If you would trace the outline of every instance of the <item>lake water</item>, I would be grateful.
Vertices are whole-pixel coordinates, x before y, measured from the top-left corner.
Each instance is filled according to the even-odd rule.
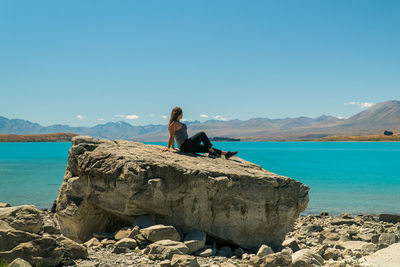
[[[335,215],[345,212],[355,214],[400,213],[400,169],[399,165],[400,153],[400,143],[392,142],[214,142],[215,147],[225,150],[239,150],[239,157],[253,162],[272,172],[299,180],[310,187],[310,201],[305,214],[314,214],[326,211]],[[52,203],[57,197],[59,188],[62,182],[67,160],[70,143],[0,143],[0,202],[6,202],[12,205],[33,204],[40,208],[51,208]],[[151,143],[165,145],[167,143]]]

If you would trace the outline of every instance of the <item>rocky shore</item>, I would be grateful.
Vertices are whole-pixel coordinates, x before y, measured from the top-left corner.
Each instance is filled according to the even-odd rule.
[[[153,266],[202,266],[207,267],[232,266],[333,266],[337,267],[370,266],[400,266],[400,216],[393,215],[365,216],[361,215],[353,216],[345,214],[339,217],[328,216],[328,214],[301,216],[296,220],[293,230],[287,233],[281,247],[273,249],[265,244],[256,249],[247,249],[221,242],[197,230],[184,236],[172,226],[155,224],[149,216],[139,216],[130,227],[125,227],[113,233],[101,232],[94,233],[91,239],[84,243],[78,243],[61,234],[59,224],[54,213],[46,209],[40,210],[31,205],[11,207],[4,203],[0,203],[0,260],[9,263],[16,261],[8,266],[29,266],[38,264],[42,266]],[[16,262],[27,261],[22,265],[16,265]]]

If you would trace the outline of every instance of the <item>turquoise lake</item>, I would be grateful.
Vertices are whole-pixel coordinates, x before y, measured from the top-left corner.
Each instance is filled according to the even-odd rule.
[[[253,162],[272,172],[299,180],[310,187],[310,201],[305,214],[315,214],[325,211],[335,215],[345,212],[357,214],[400,213],[400,169],[399,165],[400,153],[400,143],[392,142],[213,142],[215,147],[225,150],[239,150],[239,157]],[[62,182],[67,160],[70,143],[0,143],[0,202],[6,202],[12,205],[33,204],[40,208],[51,208],[53,202],[57,197],[59,188]],[[166,145],[166,143],[151,143],[156,144]]]

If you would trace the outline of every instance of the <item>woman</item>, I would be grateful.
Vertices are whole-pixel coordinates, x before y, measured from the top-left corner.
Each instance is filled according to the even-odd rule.
[[[221,157],[223,154],[227,160],[238,153],[238,151],[232,152],[221,151],[221,150],[212,147],[212,145],[206,134],[202,131],[197,133],[188,139],[187,129],[186,125],[180,122],[183,115],[182,109],[180,107],[176,107],[172,110],[168,128],[170,135],[168,142],[167,148],[165,148],[161,151],[169,151],[170,145],[175,150],[175,139],[179,147],[180,151],[184,152],[199,153],[204,153],[208,152],[209,157]],[[203,142],[203,144],[200,143]]]

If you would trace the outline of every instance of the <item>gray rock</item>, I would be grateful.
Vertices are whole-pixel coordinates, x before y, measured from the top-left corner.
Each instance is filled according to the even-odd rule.
[[[0,208],[0,220],[4,221],[10,226],[17,230],[34,233],[40,233],[43,229],[43,223],[40,215],[40,211],[35,206],[31,205],[23,205],[19,206]]]
[[[383,248],[391,245],[397,242],[398,241],[398,237],[393,233],[384,233],[380,235],[378,243],[379,248]]]
[[[115,243],[115,246],[118,248],[127,248],[131,250],[135,249],[137,245],[137,241],[136,243],[135,239],[129,238],[123,238]]]
[[[160,267],[170,267],[171,265],[171,261],[169,260],[164,260],[159,263],[160,265]]]
[[[195,257],[187,255],[181,255],[175,254],[172,256],[171,263],[170,263],[172,267],[196,267],[200,266]]]
[[[61,245],[64,249],[64,256],[71,259],[78,259],[87,258],[88,254],[87,249],[84,245],[78,243],[64,236],[61,236],[57,238],[57,240]]]
[[[125,227],[121,229],[114,233],[114,236],[116,240],[120,240],[124,238],[129,237],[130,233],[131,235],[132,229],[128,227]]]
[[[362,246],[360,251],[362,255],[369,255],[377,251],[377,247],[376,245],[372,243],[367,243],[369,244],[366,244]]]
[[[324,259],[327,260],[331,259],[336,260],[341,256],[341,254],[340,250],[339,250],[335,248],[327,248],[324,253],[323,256]]]
[[[22,232],[25,234],[25,237],[29,236],[36,238],[29,241],[20,243],[11,249],[6,251],[4,250],[0,250],[0,258],[3,258],[8,261],[12,261],[16,258],[21,258],[33,265],[52,266],[62,264],[64,265],[79,257],[86,257],[87,253],[86,249],[75,242],[64,237],[58,237],[57,240],[53,237],[47,234],[43,234],[43,236],[38,236],[38,235],[26,232]],[[21,235],[21,231],[17,231],[10,234],[19,234]]]
[[[286,239],[282,244],[282,246],[290,248],[293,252],[295,252],[299,250],[300,250],[299,246],[295,238],[288,238],[290,239]]]
[[[180,241],[181,239],[180,235],[179,234],[176,229],[172,226],[160,225],[156,225],[146,228],[140,230],[140,233],[148,240],[152,242],[155,242],[161,240],[167,240]]]
[[[9,267],[31,267],[32,265],[28,262],[20,258],[17,258],[11,262],[8,266]]]
[[[324,228],[322,226],[318,225],[311,225],[307,227],[308,231],[313,232],[319,232],[323,231]]]
[[[197,229],[223,240],[228,240],[244,248],[255,248],[263,244],[274,246],[280,245],[301,211],[307,207],[309,198],[308,194],[309,188],[298,181],[269,172],[257,165],[239,158],[227,161],[221,158],[214,159],[204,156],[191,156],[178,152],[165,153],[161,151],[162,146],[151,145],[130,141],[111,141],[79,136],[73,139],[63,183],[56,202],[56,217],[60,223],[61,233],[75,240],[84,242],[91,238],[93,232],[101,232],[110,227],[110,223],[115,219],[133,223],[138,215],[149,214],[154,216],[157,222],[178,227],[184,232]]]
[[[346,219],[336,218],[331,221],[332,226],[333,225],[359,225],[359,224],[356,220],[352,219]]]
[[[184,241],[185,245],[189,248],[189,250],[188,254],[191,254],[195,252],[204,248],[205,246],[206,239],[206,235],[204,232],[198,231],[194,231],[189,233],[185,236]]]
[[[161,240],[149,245],[146,254],[148,254],[149,258],[154,260],[155,259],[162,260],[167,259],[171,259],[173,255],[177,254],[181,255],[186,254],[189,250],[185,244],[184,243],[170,240]]]
[[[194,254],[197,256],[204,257],[208,257],[213,255],[213,252],[212,248],[206,248],[204,249],[203,249],[199,251],[198,251]]]
[[[285,266],[289,267],[292,266],[292,253],[290,249],[285,249],[280,252],[266,255],[267,256],[261,257],[255,255],[250,258],[250,261],[253,265],[261,267],[280,266]]]
[[[29,242],[36,239],[39,239],[40,237],[39,235],[27,232],[17,230],[13,229],[1,229],[0,232],[0,252],[3,251],[7,251],[11,250],[19,244]]]
[[[395,224],[395,223],[399,223],[400,221],[400,215],[388,214],[380,214],[378,218],[379,221],[387,222]]]
[[[256,255],[259,257],[263,257],[270,254],[272,254],[275,252],[270,247],[264,244],[259,248],[259,249]]]
[[[317,266],[321,266],[324,264],[324,260],[321,256],[309,249],[303,249],[293,253],[292,257],[292,261],[293,267],[307,267],[311,265]]]
[[[98,246],[100,245],[100,241],[97,238],[93,237],[93,238],[83,244],[87,247],[93,247]]]

